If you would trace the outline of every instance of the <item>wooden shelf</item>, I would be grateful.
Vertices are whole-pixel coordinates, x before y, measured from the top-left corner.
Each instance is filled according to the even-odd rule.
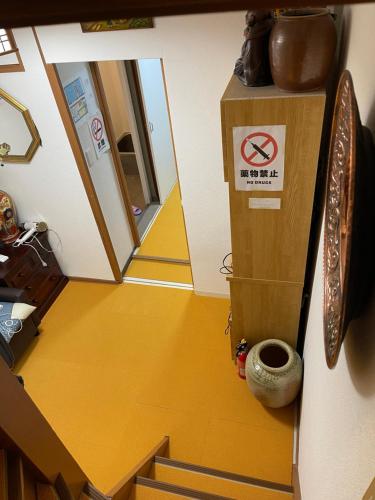
[[[233,278],[230,282],[232,305],[232,348],[243,336],[252,344],[267,338],[280,338],[296,346],[301,302],[304,280],[316,176],[325,104],[325,90],[307,93],[291,93],[282,91],[274,86],[251,88],[243,86],[233,75],[221,100],[224,176],[229,185]],[[258,127],[285,125],[285,147],[283,191],[251,190],[236,190],[234,163],[233,127]],[[276,198],[281,209],[257,209],[248,207],[253,199]]]

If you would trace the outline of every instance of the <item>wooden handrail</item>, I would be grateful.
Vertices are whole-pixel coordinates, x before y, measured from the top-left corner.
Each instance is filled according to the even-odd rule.
[[[9,369],[1,357],[0,360],[0,429],[18,448],[22,453],[40,472],[43,476],[53,483],[60,472],[63,476],[66,482],[77,499],[88,478],[65,447],[52,428],[16,378]]]

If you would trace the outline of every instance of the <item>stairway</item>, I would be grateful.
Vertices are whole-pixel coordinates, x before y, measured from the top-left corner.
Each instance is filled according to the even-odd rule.
[[[88,484],[85,489],[85,496],[79,500],[162,500],[166,499],[239,500],[293,500],[293,492],[291,486],[274,483],[245,476],[187,463],[168,458],[168,452],[169,438],[165,437],[123,480],[104,496]]]
[[[3,449],[0,452],[0,500],[75,500],[61,475],[58,475],[54,484],[49,483],[35,468],[31,466],[17,453]]]
[[[228,472],[221,471],[168,458],[169,438],[165,437],[162,441],[112,489],[107,494],[103,494],[91,484],[87,482],[78,500],[157,500],[172,499],[231,500],[291,500],[293,496],[292,487]],[[12,451],[0,450],[0,500],[77,500],[67,486],[60,473],[53,484],[44,479],[39,472],[18,454]]]

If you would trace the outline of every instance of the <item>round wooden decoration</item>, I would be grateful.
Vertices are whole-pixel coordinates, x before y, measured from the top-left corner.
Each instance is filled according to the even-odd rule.
[[[326,360],[329,368],[333,368],[336,364],[343,339],[350,320],[348,306],[348,293],[352,237],[356,171],[356,146],[357,108],[351,76],[348,71],[344,71],[339,82],[336,98],[332,128],[328,166],[328,174],[325,213],[324,258],[324,333]]]

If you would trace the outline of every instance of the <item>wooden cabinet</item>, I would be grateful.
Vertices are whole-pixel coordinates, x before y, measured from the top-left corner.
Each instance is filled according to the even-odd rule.
[[[0,248],[0,252],[10,258],[5,262],[0,264],[0,286],[19,288],[25,290],[28,303],[37,307],[36,311],[41,319],[47,311],[66,284],[68,280],[62,273],[54,254],[43,249],[38,243],[34,242],[34,245],[43,260],[48,265],[44,267],[36,252],[29,246],[24,245],[15,248],[8,245],[4,245]],[[51,251],[48,241],[47,233],[39,233],[37,237],[43,247]]]
[[[244,87],[233,75],[221,100],[221,108],[224,166],[224,176],[229,185],[232,251],[233,278],[229,278],[232,304],[232,349],[243,336],[252,344],[267,338],[280,338],[292,345],[296,345],[307,254],[316,176],[325,103],[325,91],[299,94],[283,92],[273,86],[253,88]],[[258,127],[260,132],[265,127],[285,125],[283,191],[251,190],[236,190],[235,169],[240,167],[234,161],[233,127]],[[252,206],[266,206],[264,198],[273,200],[281,208],[248,208]]]

